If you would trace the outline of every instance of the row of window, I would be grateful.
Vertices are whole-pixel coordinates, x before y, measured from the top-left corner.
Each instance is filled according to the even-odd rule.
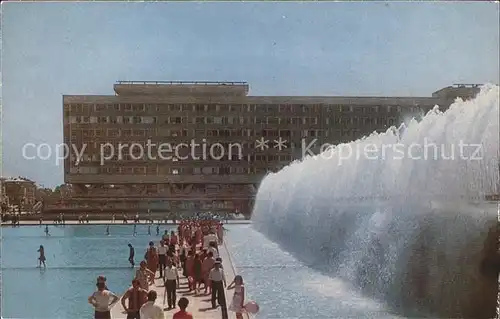
[[[202,117],[198,116],[194,117],[182,116],[175,117],[167,116],[161,118],[153,116],[69,116],[68,121],[71,124],[174,124],[204,124],[227,125],[248,125],[252,124],[257,125],[318,125],[320,122],[317,117],[250,117],[222,116]],[[385,124],[391,121],[395,122],[395,117],[359,117],[351,116],[347,117],[335,116],[325,117],[323,124],[329,125],[332,124],[342,124],[346,125],[350,124],[371,125]]]
[[[83,166],[79,167],[73,167],[70,169],[70,173],[75,174],[110,174],[117,175],[115,174],[132,175],[221,175],[244,174],[260,174],[269,172],[272,168],[258,167],[232,167],[228,166],[218,167],[162,167],[159,170],[158,167],[152,166],[147,167],[143,166],[133,167],[88,167]],[[278,167],[278,166],[274,167],[275,171]]]
[[[115,129],[101,130],[83,129],[81,130],[71,130],[71,139],[73,143],[87,138],[108,138],[131,137],[147,137],[151,142],[151,147],[158,146],[155,142],[160,137],[198,137],[200,140],[196,143],[203,143],[203,139],[215,137],[223,138],[236,137],[244,137],[248,138],[253,137],[259,137],[270,138],[281,137],[286,139],[293,138],[320,137],[338,136],[341,130],[317,130],[313,129],[305,130],[279,130],[275,129],[253,130],[249,129],[239,130],[176,130],[162,129],[158,130],[158,134],[150,135],[146,135],[147,130]],[[121,143],[130,145],[134,142],[129,141]],[[141,140],[142,145],[146,148],[148,144]],[[116,141],[110,141],[111,144],[116,144]]]
[[[160,207],[158,207],[153,203],[148,203],[152,209],[191,209],[189,210],[198,209],[202,210],[221,209],[234,209],[234,204],[230,201],[162,201]],[[118,210],[123,209],[139,208],[139,206],[144,207],[145,203],[137,204],[139,203],[121,202],[107,202],[105,206],[107,208],[113,208]],[[79,203],[81,202],[71,202],[69,203],[65,203],[65,207],[69,207],[74,209],[85,208],[87,209],[92,208],[102,208],[102,205],[99,203],[87,202]]]
[[[214,112],[254,112],[258,111],[287,113],[296,112],[321,112],[323,109],[327,111],[353,112],[355,110],[359,110],[364,113],[392,112],[394,111],[401,112],[401,106],[379,106],[375,105],[365,106],[343,105],[330,105],[316,104],[312,105],[290,104],[237,104],[233,105],[225,104],[146,104],[140,103],[132,104],[128,103],[116,104],[96,104],[90,103],[88,104],[65,104],[66,108],[72,112],[79,113],[86,113],[107,111],[120,112]],[[419,107],[414,106],[407,108],[414,111]]]
[[[292,156],[288,154],[249,154],[240,156],[240,154],[231,154],[231,156],[227,155],[220,159],[214,159],[210,158],[210,160],[219,161],[232,161],[236,162],[240,161],[253,162],[257,161],[260,162],[289,162],[292,160]],[[126,153],[119,156],[117,155],[112,158],[107,158],[107,161],[132,161],[145,160],[149,161],[156,160],[162,160],[161,156],[154,156],[154,158],[149,158],[147,154],[130,154]],[[100,155],[96,154],[89,155],[84,153],[79,160],[79,162],[101,162]],[[191,163],[195,161],[202,161],[206,162],[209,158],[203,159],[201,155],[196,158],[190,158],[187,154],[185,159],[181,159],[181,161],[185,160]],[[156,174],[157,170],[156,166],[148,166],[152,174]],[[176,162],[180,161],[172,156],[172,158],[163,158],[165,160]],[[70,159],[73,163],[76,163],[77,159],[75,155],[71,154]],[[185,154],[176,154],[183,157]],[[298,143],[293,145],[299,147]],[[118,170],[121,167],[117,167]]]
[[[183,187],[181,186],[178,190],[176,186],[172,186],[169,184],[151,184],[128,184],[127,186],[121,185],[112,185],[104,184],[97,187],[92,187],[88,188],[88,191],[104,192],[108,191],[123,192],[127,192],[131,189],[140,189],[141,191],[152,192],[169,192],[167,193],[182,191]],[[189,194],[200,193],[211,194],[236,192],[237,193],[254,192],[255,190],[252,185],[245,186],[230,184],[190,184],[189,186],[185,186]]]

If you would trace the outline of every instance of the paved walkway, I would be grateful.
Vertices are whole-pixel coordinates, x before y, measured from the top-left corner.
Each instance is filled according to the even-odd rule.
[[[211,309],[210,295],[193,296],[194,294],[188,292],[187,286],[188,286],[186,278],[180,275],[180,288],[177,292],[177,300],[181,297],[187,297],[189,301],[188,311],[192,313],[195,319],[221,319],[221,311],[219,306],[217,309]],[[229,285],[234,278],[235,272],[228,249],[225,244],[219,247],[219,254],[223,261],[223,270],[224,268],[227,284]],[[162,279],[155,279],[155,286],[151,286],[151,290],[155,290],[158,294],[157,304],[165,308],[167,307],[163,305],[163,299],[165,295],[165,290]],[[126,319],[126,314],[123,313],[123,309],[120,301],[112,310],[112,319]],[[226,299],[228,307],[231,302],[233,291],[231,290],[226,290]],[[180,309],[165,311],[165,318],[168,319],[172,318],[173,314]],[[229,319],[235,319],[236,317],[234,313],[229,312]]]

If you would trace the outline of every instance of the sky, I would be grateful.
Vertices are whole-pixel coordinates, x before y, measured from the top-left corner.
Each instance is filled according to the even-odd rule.
[[[430,96],[434,91],[454,83],[499,83],[499,3],[474,2],[460,3],[345,2],[313,3],[214,2],[134,3],[90,2],[48,3],[2,2],[2,142],[3,176],[25,176],[44,186],[53,187],[63,182],[63,165],[52,156],[46,160],[23,158],[22,147],[27,143],[56,145],[62,142],[62,94],[113,94],[113,84],[118,80],[180,80],[249,81],[251,95],[341,95]]]

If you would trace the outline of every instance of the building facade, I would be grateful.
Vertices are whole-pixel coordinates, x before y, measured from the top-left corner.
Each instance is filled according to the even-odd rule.
[[[376,131],[383,131],[400,123],[405,116],[419,116],[437,105],[446,109],[457,96],[468,98],[477,93],[478,86],[457,85],[435,92],[432,97],[252,96],[248,95],[249,85],[244,82],[127,82],[119,81],[114,86],[115,95],[63,95],[64,140],[71,154],[65,161],[64,170],[65,183],[71,184],[72,193],[64,208],[74,210],[126,212],[137,211],[223,211],[250,214],[259,183],[269,171],[276,171],[305,155],[321,151],[325,144],[336,144],[353,140]]]

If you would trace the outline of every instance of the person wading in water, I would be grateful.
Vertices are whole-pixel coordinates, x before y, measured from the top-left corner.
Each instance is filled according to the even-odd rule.
[[[38,261],[39,259],[39,266],[38,266],[40,269],[43,263],[44,269],[46,266],[46,262],[45,264],[46,259],[44,251],[44,249],[43,245],[40,245],[38,252],[39,252],[39,256]]]
[[[131,267],[134,267],[135,265],[134,259],[135,253],[134,247],[129,243],[128,245],[129,249],[129,256],[128,260],[131,265]]]
[[[140,319],[140,312],[141,306],[145,304],[147,300],[147,296],[148,292],[144,289],[140,287],[140,282],[135,278],[132,282],[132,287],[127,290],[121,299],[121,303],[123,307],[127,314],[127,319]],[[128,308],[126,305],[126,300],[128,300]]]
[[[106,284],[103,282],[98,282],[97,285],[98,290],[95,292],[88,298],[88,301],[95,309],[94,319],[111,319],[111,315],[110,310],[119,300],[118,296],[106,289]]]

